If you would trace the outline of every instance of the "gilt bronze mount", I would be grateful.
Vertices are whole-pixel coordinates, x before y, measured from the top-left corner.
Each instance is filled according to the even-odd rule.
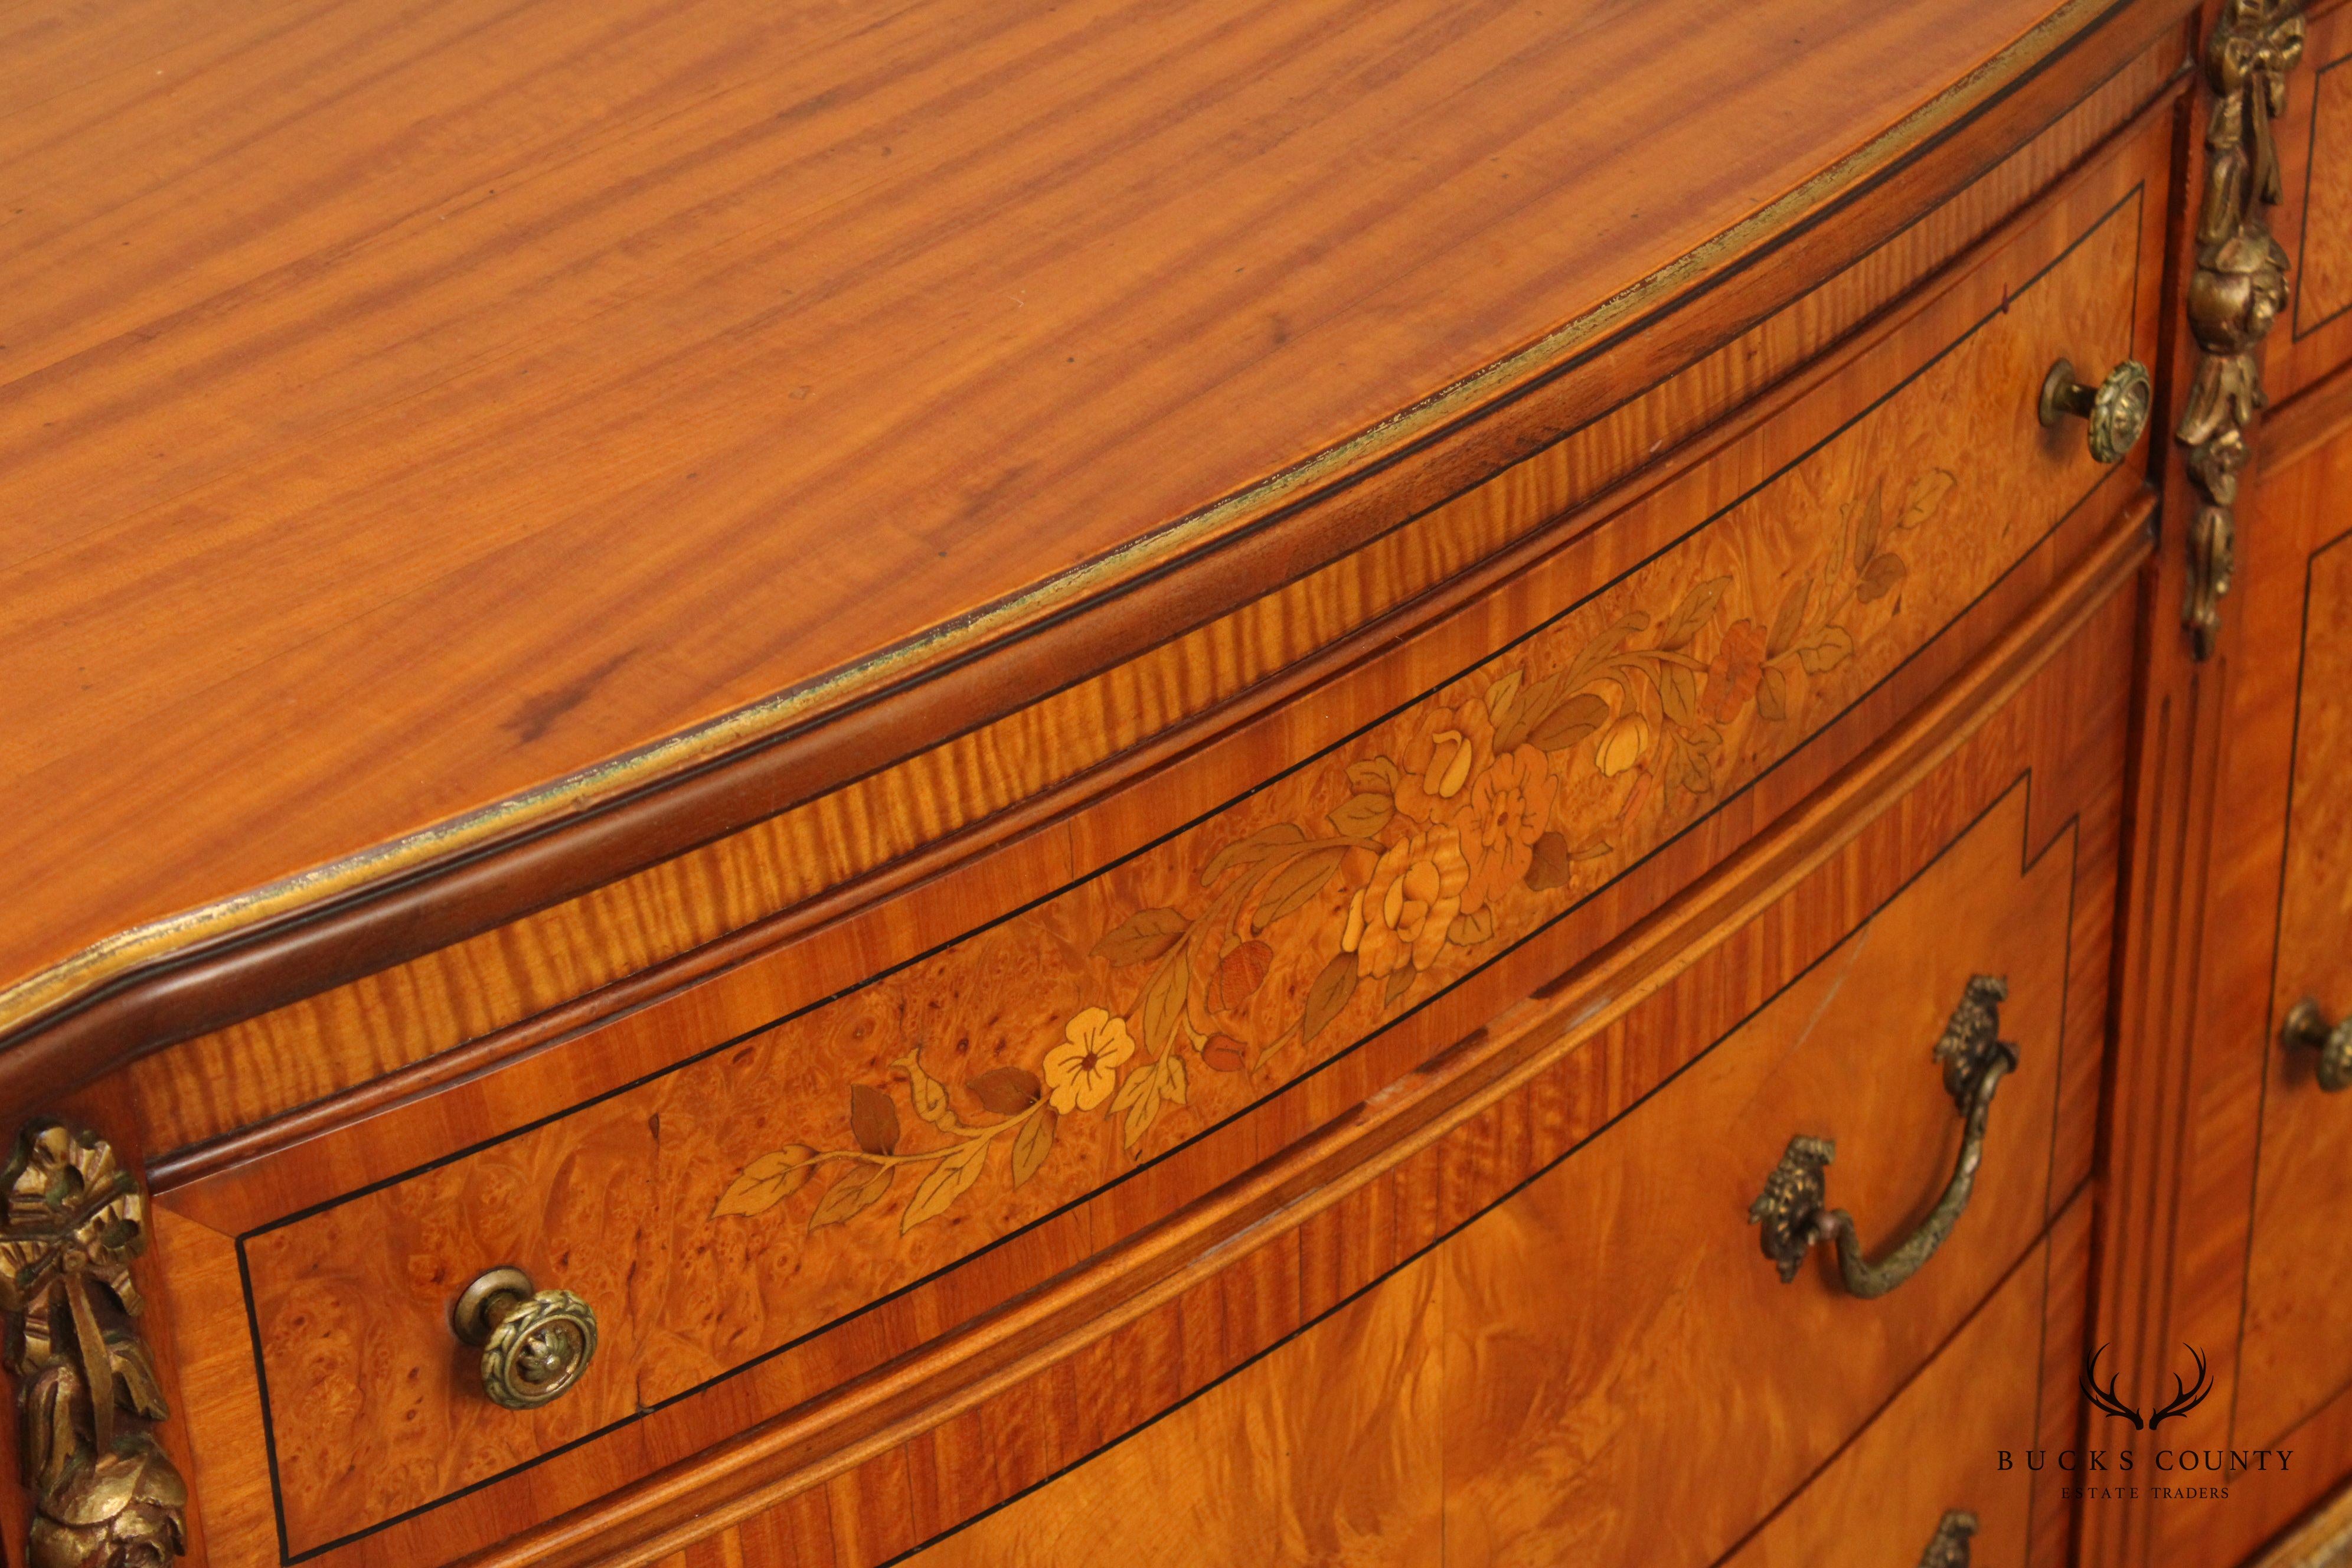
[[[146,1247],[146,1193],[103,1138],[60,1121],[42,1119],[22,1129],[0,1184],[5,1189],[5,1225],[0,1235],[0,1310],[7,1319],[6,1358],[18,1387],[24,1471],[36,1500],[26,1559],[30,1568],[159,1568],[185,1550],[186,1485],[149,1429],[169,1415],[151,1352],[137,1325],[143,1308],[130,1266]]]

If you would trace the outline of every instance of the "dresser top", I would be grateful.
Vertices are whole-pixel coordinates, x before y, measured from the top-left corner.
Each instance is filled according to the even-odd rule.
[[[418,5],[36,0],[0,21],[0,1029],[38,1016],[164,951],[448,858],[782,731],[806,732],[887,689],[1182,570],[1679,300],[1996,98],[2107,9],[2052,0],[922,0],[889,6],[775,0],[430,0]]]

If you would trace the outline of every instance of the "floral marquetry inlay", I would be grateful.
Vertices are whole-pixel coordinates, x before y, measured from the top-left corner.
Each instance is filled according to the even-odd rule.
[[[1721,793],[1751,778],[1854,687],[1851,668],[1899,613],[1919,531],[1936,531],[1957,479],[1938,468],[1895,481],[1875,480],[1843,507],[1815,556],[1780,572],[1706,571],[1687,545],[1588,606],[1266,792],[1291,809],[1271,822],[1213,821],[1153,853],[1185,861],[1176,898],[1110,912],[1088,939],[1072,1005],[1012,1047],[1016,1059],[951,1080],[914,1038],[883,1080],[848,1085],[841,1142],[788,1144],[751,1161],[716,1203],[715,1215],[764,1215],[823,1176],[804,1221],[812,1230],[875,1211],[907,1182],[896,1222],[904,1233],[941,1215],[985,1178],[1022,1187],[1045,1168],[1069,1123],[1099,1123],[1130,1159],[1189,1133],[1260,1090],[1209,1089],[1222,1079],[1288,1079],[1480,965],[1703,813]]]

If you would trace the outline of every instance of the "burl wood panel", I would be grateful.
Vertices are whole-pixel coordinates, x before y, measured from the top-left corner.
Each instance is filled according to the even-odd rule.
[[[1311,1563],[1336,1568],[1416,1568],[1445,1563],[1437,1412],[1446,1306],[1438,1288],[1440,1250],[1402,1268],[1261,1359],[1046,1485],[902,1561],[910,1568],[1081,1568],[1111,1561],[1139,1568],[1217,1568],[1271,1563]]]
[[[2283,402],[2352,359],[2352,9],[2315,5],[2303,63],[2291,81],[2288,111],[2276,125],[2284,200],[2274,230],[2290,252],[2293,297],[2265,352],[2264,383],[2273,403]]]
[[[558,1005],[625,978],[604,1012],[776,941],[772,929],[722,939],[809,901],[863,877],[867,898],[916,879],[929,868],[919,852],[953,834],[968,854],[977,835],[1004,837],[1082,774],[1097,785],[1156,763],[1213,709],[1227,721],[1294,689],[1318,661],[1349,658],[1380,618],[1486,561],[1507,571],[1511,548],[1774,384],[1989,233],[2150,100],[2170,74],[2179,45],[2172,39],[2137,58],[1986,176],[1855,261],[1828,283],[1692,367],[1461,496],[1438,505],[1349,555],[1124,666],[696,851],[473,939],[140,1060],[131,1070],[149,1147],[176,1151],[504,1030],[498,1040],[436,1065],[446,1079],[578,1026],[596,1011]],[[2169,127],[2158,122],[2136,132],[2075,181],[2115,191],[2164,165]],[[383,1091],[413,1092],[425,1073]]]
[[[2237,648],[2204,701],[2214,702],[2211,791],[2217,802],[2193,1001],[2193,1054],[2180,1066],[2187,1089],[2178,1262],[2128,1330],[2176,1361],[2195,1345],[2212,1364],[2214,1394],[2181,1425],[2182,1440],[2217,1447],[2306,1447],[2296,1468],[2233,1475],[2227,1504],[2158,1511],[2142,1547],[2158,1561],[2238,1562],[2315,1499],[2352,1464],[2352,1442],[2313,1443],[2288,1434],[2342,1394],[2352,1376],[2340,1324],[2345,1258],[2339,1216],[2352,1177],[2345,1157],[2352,1107],[2317,1090],[2307,1062],[2289,1058],[2277,1034],[2286,1008],[2306,993],[2336,1010],[2347,1004],[2343,828],[2348,795],[2327,759],[2343,754],[2346,561],[2344,498],[2352,489],[2352,384],[2340,375],[2305,393],[2264,426],[2265,459],[2241,510]],[[2127,1395],[2169,1385],[2148,1374]]]
[[[1837,434],[1664,552],[1398,714],[1108,870],[825,1004],[444,1163],[250,1234],[244,1244],[279,1440],[276,1458],[290,1543],[321,1545],[698,1387],[977,1251],[1240,1112],[1482,968],[1736,793],[1880,680],[1994,583],[2081,495],[2021,397],[2059,343],[2095,336],[2127,344],[2142,209],[2127,197],[2028,289]],[[598,1378],[499,1445],[456,1442],[445,1303],[474,1270],[529,1247],[607,1309]],[[368,1495],[343,1482],[352,1456],[385,1443],[376,1411],[414,1408]],[[709,1315],[680,1319],[674,1303],[707,1294],[737,1256],[744,1271]],[[350,1426],[317,1415],[328,1385],[358,1390]]]
[[[1237,1568],[1271,1563],[1427,1568],[1478,1561],[1437,1520],[1441,1458],[1434,1444],[1443,1337],[1463,1333],[1436,1284],[1455,1250],[1476,1246],[1474,1226],[1186,1405],[1012,1503],[904,1560],[908,1568],[1083,1568],[1115,1555],[1141,1568]],[[2048,1386],[2071,1387],[2080,1332],[2090,1203],[2079,1198],[1925,1366],[1829,1464],[1726,1560],[1726,1568],[1817,1568],[1825,1563],[1910,1561],[1950,1508],[1968,1507],[1980,1519],[1971,1563],[2021,1568],[2028,1557],[2035,1482],[2026,1454],[2042,1444],[2040,1407]],[[1693,1443],[1692,1462],[1708,1469],[1737,1463],[1716,1436]],[[1677,1527],[1671,1515],[1652,1516],[1652,1528],[1669,1538]],[[1672,1425],[1675,1412],[1664,1405],[1644,1413],[1659,1426]],[[1547,1316],[1579,1310],[1574,1301],[1541,1304]],[[2050,1544],[2063,1553],[2065,1528],[2059,1514]]]
[[[1370,448],[1461,411],[1734,258],[1997,97],[2111,7],[2086,0],[1956,0],[1857,14],[1832,0],[1666,1],[1611,23],[1563,7],[1342,0],[1267,6],[927,3],[875,20],[855,7],[442,0],[390,16],[310,1],[225,19],[197,0],[146,0],[114,11],[35,10],[10,41],[18,94],[0,127],[0,161],[24,172],[0,280],[11,305],[0,506],[0,734],[9,738],[0,848],[28,892],[0,910],[0,972],[12,979],[138,921],[228,896],[528,790],[887,653],[933,658],[1263,514],[1248,495],[1362,466],[1352,440],[1406,412]]]
[[[1936,1356],[1844,1449],[1724,1563],[1724,1568],[1810,1568],[1851,1563],[1906,1565],[1914,1563],[1949,1510],[1966,1510],[1979,1521],[1969,1560],[1972,1568],[2019,1568],[2066,1561],[2069,1507],[2053,1453],[2074,1439],[2069,1394],[2076,1378],[2086,1294],[2092,1203],[2086,1194],[2069,1205],[2042,1245],[2027,1255]],[[2042,1451],[2044,1468],[2033,1469],[2033,1450]]]
[[[1601,960],[1449,1052],[1430,1053],[1455,1035],[1397,1030],[1384,1038],[1428,1063],[1383,1096],[1345,1063],[1279,1101],[948,1276],[698,1394],[319,1559],[404,1567],[483,1547],[537,1521],[552,1521],[486,1563],[643,1562],[770,1506],[797,1520],[816,1507],[844,1561],[869,1564],[992,1505],[1192,1393],[1463,1222],[1590,1134],[1843,937],[2012,790],[2029,796],[2032,846],[2069,839],[2081,866],[2059,1140],[2050,1153],[2063,1191],[2088,1173],[2111,909],[2131,606],[2113,596],[2116,565],[2089,563],[2053,596],[2053,620],[2039,613],[1843,783],[1791,820],[1789,840],[1757,843],[1726,887]],[[264,1422],[234,1235],[333,1174],[289,1156],[271,1164],[292,1190],[216,1182],[162,1195],[158,1289],[173,1294],[187,1383],[210,1392],[185,1412],[217,1563],[278,1561]],[[488,1453],[533,1440],[529,1423],[468,1397],[456,1445]],[[1135,1243],[1092,1269],[1073,1270],[952,1341],[940,1331],[1126,1232]],[[352,1411],[357,1384],[330,1378],[300,1419],[398,1436]],[[713,1255],[689,1285],[706,1301],[749,1299],[749,1258]],[[831,1388],[841,1392],[664,1477],[629,1482]],[[317,1352],[332,1364],[375,1318],[323,1319]],[[2134,521],[2107,551],[2126,571],[2147,549]],[[841,1386],[890,1355],[921,1350],[898,1373]],[[426,1374],[450,1388],[464,1365],[448,1342]],[[1248,1180],[1218,1186],[1264,1159],[1270,1129],[1286,1150]],[[522,1260],[553,1279],[562,1271],[551,1256],[526,1249]],[[1359,1132],[1386,1152],[1370,1159],[1347,1152]],[[552,1517],[609,1491],[612,1502],[562,1520]],[[366,1484],[387,1453],[351,1468]],[[304,1146],[329,1154],[352,1138]],[[449,1095],[417,1112],[448,1113]]]
[[[2063,1053],[2074,871],[2072,837],[2024,865],[2024,799],[2014,795],[1862,930],[1781,992],[1760,1014],[1571,1159],[1472,1226],[1437,1256],[1448,1303],[1444,1397],[1447,1560],[1482,1568],[1577,1563],[1711,1563],[1838,1448],[1962,1321],[2040,1233],[2049,1211],[2053,1100]],[[1971,975],[2005,976],[2000,1037],[2018,1043],[2020,1069],[2000,1090],[1973,1201],[1944,1247],[1906,1284],[1874,1302],[1850,1298],[1820,1258],[1786,1286],[1759,1250],[1747,1211],[1794,1133],[1834,1137],[1829,1201],[1855,1214],[1869,1252],[1882,1255],[1911,1230],[1948,1184],[1961,1132],[1931,1050]],[[2029,1381],[2015,1442],[2023,1447],[2033,1408]],[[1719,1462],[1694,1463],[1698,1432]]]

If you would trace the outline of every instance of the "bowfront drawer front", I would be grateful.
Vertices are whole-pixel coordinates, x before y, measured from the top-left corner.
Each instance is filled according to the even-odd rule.
[[[1447,1245],[1439,1258],[1447,1309],[1443,1411],[1450,1563],[1711,1563],[1861,1428],[2030,1250],[2053,1209],[2052,1153],[2069,1051],[2097,1052],[2097,1039],[2067,1032],[2070,941],[2082,850],[2072,828],[2044,847],[2029,833],[2029,785],[2020,784],[1880,912],[1613,1128]],[[1705,1433],[1717,1463],[1691,1464],[1693,1434]],[[2078,1105],[2069,1140],[2089,1136]],[[1670,1538],[1644,1541],[1670,1518]]]
[[[526,1489],[535,1513],[582,1503],[928,1342],[1218,1186],[1380,1088],[1655,909],[1813,791],[1985,647],[2112,527],[2142,458],[2102,464],[2090,447],[2131,435],[2131,381],[2106,373],[2153,353],[2165,125],[2134,132],[2003,233],[1967,268],[1745,420],[1676,461],[1487,591],[1280,709],[1058,823],[694,987],[444,1090],[159,1196],[186,1302],[182,1358],[219,1381],[192,1437],[225,1468],[267,1476],[208,1506],[212,1540],[229,1561],[414,1561],[497,1539],[501,1488]],[[1805,1037],[1820,1076],[1776,1079],[1736,1130],[1744,1156],[1801,1131],[1845,1139],[1830,1186],[1875,1241],[1928,1190],[1919,1152],[1956,1137],[1953,1105],[1930,1066],[1832,1089],[1826,1037]],[[1906,975],[1901,1007],[1836,1047],[1920,1062],[1973,972],[2010,973],[2012,1013],[2054,1041],[2063,943],[2020,909],[1986,916],[1984,953],[1928,942],[1950,973]],[[537,1293],[568,1292],[586,1305],[561,1342],[508,1331],[511,1376],[565,1382],[551,1403],[509,1410],[484,1394],[483,1352],[452,1335],[452,1305],[485,1270],[517,1265]],[[1981,1247],[2011,1258],[2038,1223],[2040,1190],[2006,1166],[1986,1171]],[[2049,1133],[2054,1050],[2042,1047],[2001,1089],[2000,1124]],[[1937,1320],[1989,1279],[1943,1264],[1885,1321]],[[1834,1300],[1811,1279],[1740,1309],[1820,1314]],[[549,1359],[583,1351],[593,1313],[594,1356],[574,1384]],[[1888,1358],[1912,1354],[1911,1329],[1885,1329]],[[1735,1173],[1710,1167],[1701,1210]],[[1780,1147],[1736,1178],[1760,1184]]]
[[[1897,1568],[2017,1568],[2066,1561],[2066,1485],[2100,1485],[2100,1474],[2057,1470],[2052,1453],[2074,1444],[2074,1398],[2089,1283],[2090,1198],[2078,1197],[1927,1365],[1817,1478],[1724,1563],[1724,1568],[1815,1568],[1823,1563],[1891,1564]]]
[[[2021,1456],[2072,1442],[2091,1241],[2086,1183],[2104,1028],[2122,773],[2120,705],[2093,695],[2126,666],[2133,626],[2123,594],[1996,714],[1964,708],[1940,728],[1968,734],[1944,762],[1912,773],[1889,760],[1760,854],[1793,854],[1825,825],[1853,836],[1759,900],[1727,874],[1720,921],[1711,907],[1636,954],[1548,998],[1549,1023],[1498,1019],[1496,1038],[1561,1037],[1349,1197],[1303,1223],[1291,1212],[1250,1232],[1182,1311],[1272,1321],[1266,1352],[1173,1409],[1094,1383],[1169,1346],[1156,1331],[1071,1352],[1036,1409],[987,1408],[982,1432],[1070,1426],[1106,1447],[1036,1457],[1037,1489],[960,1529],[992,1498],[959,1493],[952,1426],[901,1461],[940,1507],[877,1551],[818,1560],[862,1564],[919,1544],[918,1568],[1076,1568],[1102,1561],[1112,1521],[1148,1521],[1118,1552],[1141,1568],[1296,1561],[1417,1564],[1708,1564],[1916,1563],[1949,1512],[1972,1513],[1978,1563],[2051,1563],[2065,1548],[2067,1476]],[[1826,1198],[1852,1214],[1885,1294],[1857,1298],[1830,1242],[1783,1279],[1761,1246],[1753,1206],[1792,1133],[1835,1138]],[[1943,1069],[2000,1041],[2017,1061],[1991,1089],[1973,1186],[1933,1251],[1895,1284],[1902,1245],[1938,1206],[1969,1142]],[[766,1560],[821,1515],[863,1530],[862,1476],[712,1536],[681,1556],[682,1568]],[[1304,1320],[1281,1319],[1267,1302],[1305,1294]],[[1105,1405],[1139,1424],[1124,1435],[1094,1413]],[[1377,1259],[1360,1279],[1334,1258]],[[1265,1257],[1304,1258],[1294,1278]]]

